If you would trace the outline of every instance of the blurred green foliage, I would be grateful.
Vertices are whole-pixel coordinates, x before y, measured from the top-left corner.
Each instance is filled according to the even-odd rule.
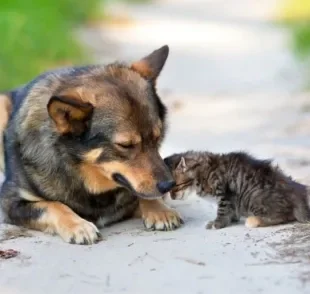
[[[279,12],[279,16],[282,20],[287,21],[293,21],[310,20],[310,1],[308,0],[282,0],[280,8]]]
[[[310,0],[285,0],[280,8],[279,13],[279,17],[282,22],[286,23],[291,30],[292,34],[293,48],[296,53],[300,58],[305,59],[310,59]]]
[[[86,55],[83,49],[73,34],[73,29],[87,21],[96,19],[101,16],[101,8],[102,0],[4,0],[0,0],[0,80],[0,90],[6,90],[27,82],[38,74],[51,68],[70,64],[81,63],[87,61]]]
[[[292,30],[293,46],[294,50],[298,56],[299,57],[304,60],[309,60],[310,62],[310,21],[306,22],[292,25]]]

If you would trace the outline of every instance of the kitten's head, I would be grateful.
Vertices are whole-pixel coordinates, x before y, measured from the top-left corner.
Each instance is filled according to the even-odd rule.
[[[172,199],[184,199],[195,190],[196,185],[198,168],[200,165],[196,159],[186,155],[187,154],[176,154],[165,158],[164,161],[170,170],[174,179],[176,183],[175,187],[170,191],[170,195]]]

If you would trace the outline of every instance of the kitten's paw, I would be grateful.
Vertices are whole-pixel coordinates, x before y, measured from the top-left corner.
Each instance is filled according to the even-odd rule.
[[[144,225],[148,230],[152,230],[169,231],[174,230],[181,226],[184,222],[177,211],[170,209],[166,209],[168,210],[158,211],[149,211],[145,216],[144,214],[143,221]]]
[[[211,221],[207,224],[205,228],[209,230],[212,229],[220,229],[225,227],[226,226],[225,223],[221,222],[222,221],[214,220],[216,221]]]

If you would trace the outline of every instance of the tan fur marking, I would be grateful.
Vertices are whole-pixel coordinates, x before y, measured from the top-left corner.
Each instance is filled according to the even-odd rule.
[[[245,226],[249,228],[265,227],[270,226],[286,223],[290,221],[292,221],[296,219],[292,216],[288,216],[274,219],[275,218],[261,217],[251,216],[246,219],[246,221]]]
[[[147,171],[147,168],[139,167],[132,166],[128,164],[115,161],[110,162],[106,162],[101,164],[100,166],[105,174],[107,178],[112,179],[112,175],[115,173],[119,173],[128,179],[131,184],[135,190],[140,192],[147,191],[151,189],[155,186],[155,180],[152,175],[152,173]]]
[[[90,91],[88,91],[82,88],[83,87],[77,87],[79,88],[67,89],[63,91],[58,95],[62,96],[73,97],[77,99],[77,100],[81,100],[83,102],[90,103],[94,106],[96,106],[97,103],[95,95]]]
[[[126,143],[139,144],[141,141],[141,137],[139,134],[132,132],[127,132],[125,133],[116,133],[114,136],[113,141],[116,143],[121,143],[119,144]]]
[[[142,217],[145,217],[147,214],[152,213],[158,213],[164,211],[166,211],[168,208],[165,204],[163,200],[161,199],[148,200],[144,199],[139,199],[139,207]]]
[[[41,201],[44,199],[42,198],[37,196],[23,189],[19,189],[19,196],[24,199],[30,201],[34,202]]]
[[[163,199],[148,200],[144,199],[139,199],[139,208],[141,216],[144,221],[145,225],[147,229],[153,228],[159,230],[172,230],[180,226],[182,222],[181,218],[178,212],[170,208],[164,203]],[[136,212],[134,216],[139,216],[138,212]]]
[[[157,125],[160,130],[162,130],[163,126],[163,124],[161,120],[158,120]]]
[[[94,149],[88,152],[84,155],[85,161],[92,163],[95,163],[96,161],[102,153],[103,152],[103,148],[97,148],[95,149]]]
[[[51,109],[51,113],[53,116],[57,116],[60,109],[61,110],[70,111],[70,115],[71,114],[73,119],[78,120],[80,120],[84,118],[85,116],[85,112],[82,110],[72,106],[59,101],[55,101],[54,103],[53,101],[53,106]]]
[[[7,125],[12,109],[12,105],[10,97],[6,95],[0,95],[0,171],[4,172],[5,166],[4,154],[3,137],[3,133]]]
[[[54,100],[48,105],[48,110],[51,117],[54,121],[59,132],[62,133],[77,132],[82,133],[85,127],[85,122],[84,121],[90,114],[92,110],[92,106],[89,104],[85,104],[78,106],[72,105],[68,102],[59,101],[52,98]],[[73,99],[69,98],[74,101],[75,97]]]
[[[69,207],[59,202],[55,202],[41,201],[34,204],[34,207],[40,209],[45,210],[42,215],[38,221],[33,222],[33,226],[38,229],[42,231],[46,231],[53,234],[57,232],[57,230],[61,224],[62,224],[69,229],[73,227],[75,218],[79,218]]]
[[[146,61],[142,60],[136,62],[131,65],[131,68],[139,73],[144,77],[147,78],[153,76],[153,72],[149,65]]]
[[[263,222],[261,218],[260,217],[252,216],[251,216],[246,219],[245,227],[246,226],[248,228],[255,228],[259,227],[263,225]]]
[[[118,186],[117,185],[114,181],[110,180],[105,176],[102,173],[102,169],[98,166],[86,163],[80,165],[80,169],[81,175],[84,181],[84,184],[87,190],[91,193],[97,194],[102,193],[114,189]]]
[[[67,206],[59,202],[49,201],[41,201],[33,204],[34,208],[42,209],[42,214],[40,218],[30,223],[31,228],[46,232],[52,234],[57,234],[61,236],[66,242],[71,242],[74,238],[74,242],[80,244],[84,244],[85,240],[90,244],[95,242],[98,238],[98,230],[94,224],[85,220],[80,217],[75,213]]]
[[[159,127],[157,126],[156,125],[153,129],[153,135],[155,139],[158,139],[160,137],[161,133],[161,131]]]

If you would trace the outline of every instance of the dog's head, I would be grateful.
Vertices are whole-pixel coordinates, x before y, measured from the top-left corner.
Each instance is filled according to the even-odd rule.
[[[159,148],[165,134],[166,129],[165,125],[166,109],[156,92],[155,83],[167,59],[169,50],[168,46],[164,46],[138,61],[128,66],[121,64],[112,64],[105,67],[93,67],[79,75],[73,76],[55,96],[51,97],[47,106],[52,125],[62,144],[66,145],[68,151],[78,164],[78,168],[86,188],[92,193],[101,193],[119,187],[128,188],[141,198],[160,198],[174,186],[174,180],[159,154]]]

